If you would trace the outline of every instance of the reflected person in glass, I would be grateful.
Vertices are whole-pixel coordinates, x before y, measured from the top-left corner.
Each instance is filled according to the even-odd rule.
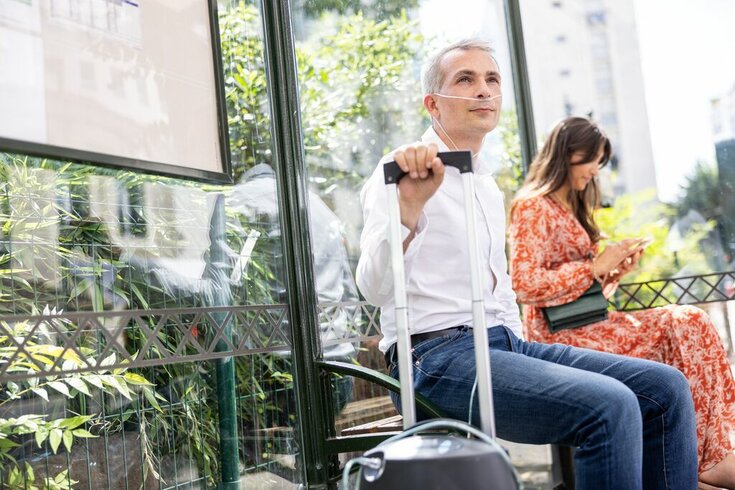
[[[621,278],[635,267],[643,252],[642,243],[635,238],[609,244],[600,252],[601,231],[594,218],[594,211],[599,205],[597,173],[611,159],[611,144],[604,132],[593,122],[586,118],[570,116],[555,126],[530,168],[525,183],[511,207],[510,241],[511,245],[511,276],[520,303],[524,305],[525,334],[533,341],[564,344],[663,362],[678,368],[689,380],[697,417],[698,453],[701,488],[708,484],[735,490],[735,381],[718,333],[705,312],[693,306],[672,305],[635,312],[610,312],[608,320],[551,333],[542,311],[543,307],[562,305],[575,300],[597,280],[607,297],[612,295]]]
[[[361,191],[364,220],[357,276],[358,287],[368,301],[381,307],[382,350],[391,376],[397,378],[395,307],[387,230],[388,220],[382,164],[394,159],[408,175],[399,182],[399,195],[415,389],[439,407],[447,416],[479,425],[472,328],[488,328],[491,365],[495,417],[498,437],[511,441],[535,444],[551,443],[578,447],[574,457],[577,489],[693,489],[697,488],[695,415],[686,379],[680,372],[664,364],[560,345],[552,345],[523,341],[518,308],[505,263],[505,217],[502,196],[486,165],[478,156],[486,134],[497,128],[500,112],[501,76],[489,45],[481,40],[468,40],[449,45],[430,60],[424,75],[424,106],[433,121],[420,140],[385,155]],[[474,156],[478,243],[485,277],[491,278],[484,287],[485,325],[472,325],[470,282],[461,177],[455,168],[446,169],[436,152],[457,149],[471,151]]]
[[[339,218],[315,192],[309,191],[309,223],[315,283],[320,309],[320,338],[323,359],[354,362],[357,354],[357,326],[361,320],[357,290],[350,266],[342,232],[342,224]],[[263,220],[270,224],[267,233],[270,239],[280,240],[280,229],[278,223],[278,204],[276,190],[276,176],[272,166],[265,164],[256,164],[243,175],[228,197],[228,208],[244,214],[252,223]],[[334,378],[334,414],[338,414],[351,399],[354,381],[350,375]],[[281,301],[286,301],[284,289],[277,293]],[[288,412],[292,413],[296,409],[291,400]],[[290,362],[286,362],[286,370],[291,371]],[[251,253],[247,251],[240,256]]]

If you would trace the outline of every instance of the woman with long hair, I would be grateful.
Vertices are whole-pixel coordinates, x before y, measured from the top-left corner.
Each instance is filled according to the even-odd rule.
[[[722,487],[735,490],[735,381],[719,336],[706,313],[696,307],[673,305],[636,312],[610,312],[607,320],[579,327],[550,332],[541,308],[566,304],[579,298],[597,280],[606,296],[610,296],[621,278],[636,265],[643,251],[641,240],[631,239],[608,245],[600,252],[601,232],[594,218],[594,211],[599,205],[599,191],[595,176],[611,157],[610,141],[596,124],[585,118],[569,117],[555,126],[530,168],[524,184],[512,204],[510,230],[512,283],[519,302],[524,305],[524,328],[527,339],[547,343],[559,343],[663,362],[678,368],[688,378],[697,414],[697,424],[700,488],[708,489]]]

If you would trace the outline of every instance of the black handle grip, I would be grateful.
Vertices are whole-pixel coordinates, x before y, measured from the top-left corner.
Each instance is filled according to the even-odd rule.
[[[440,152],[436,155],[441,159],[445,166],[449,166],[457,168],[461,173],[472,172],[472,155],[470,151],[449,151],[447,152]],[[406,174],[401,169],[395,161],[384,163],[384,178],[385,184],[397,184]]]

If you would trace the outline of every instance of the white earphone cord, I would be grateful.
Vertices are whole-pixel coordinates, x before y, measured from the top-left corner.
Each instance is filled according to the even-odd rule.
[[[447,138],[452,145],[454,150],[458,151],[459,149],[455,143],[438,120],[432,117],[432,120],[436,123],[443,133]],[[477,157],[480,153],[479,151],[471,155],[473,159]],[[483,139],[480,146],[481,148],[483,145],[485,140],[485,136],[483,136]]]

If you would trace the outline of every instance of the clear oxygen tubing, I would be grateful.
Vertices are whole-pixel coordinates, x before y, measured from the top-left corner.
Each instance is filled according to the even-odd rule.
[[[498,98],[502,98],[502,94],[498,94],[490,97],[483,98],[473,97],[458,96],[448,95],[437,93],[432,93],[431,95],[449,99],[454,99],[467,100],[475,102],[487,102]],[[456,144],[449,135],[441,123],[436,119],[432,115],[432,120],[437,124],[439,128],[442,132],[447,138],[452,145],[454,150],[459,150]],[[477,157],[480,153],[479,151],[471,155],[473,159]],[[484,136],[483,140],[480,146],[484,143]]]
[[[473,101],[478,102],[483,102],[493,100],[497,98],[502,98],[502,94],[498,94],[490,97],[474,97],[456,96],[437,93],[432,93],[431,95],[439,96],[439,97],[451,99],[457,99]]]

